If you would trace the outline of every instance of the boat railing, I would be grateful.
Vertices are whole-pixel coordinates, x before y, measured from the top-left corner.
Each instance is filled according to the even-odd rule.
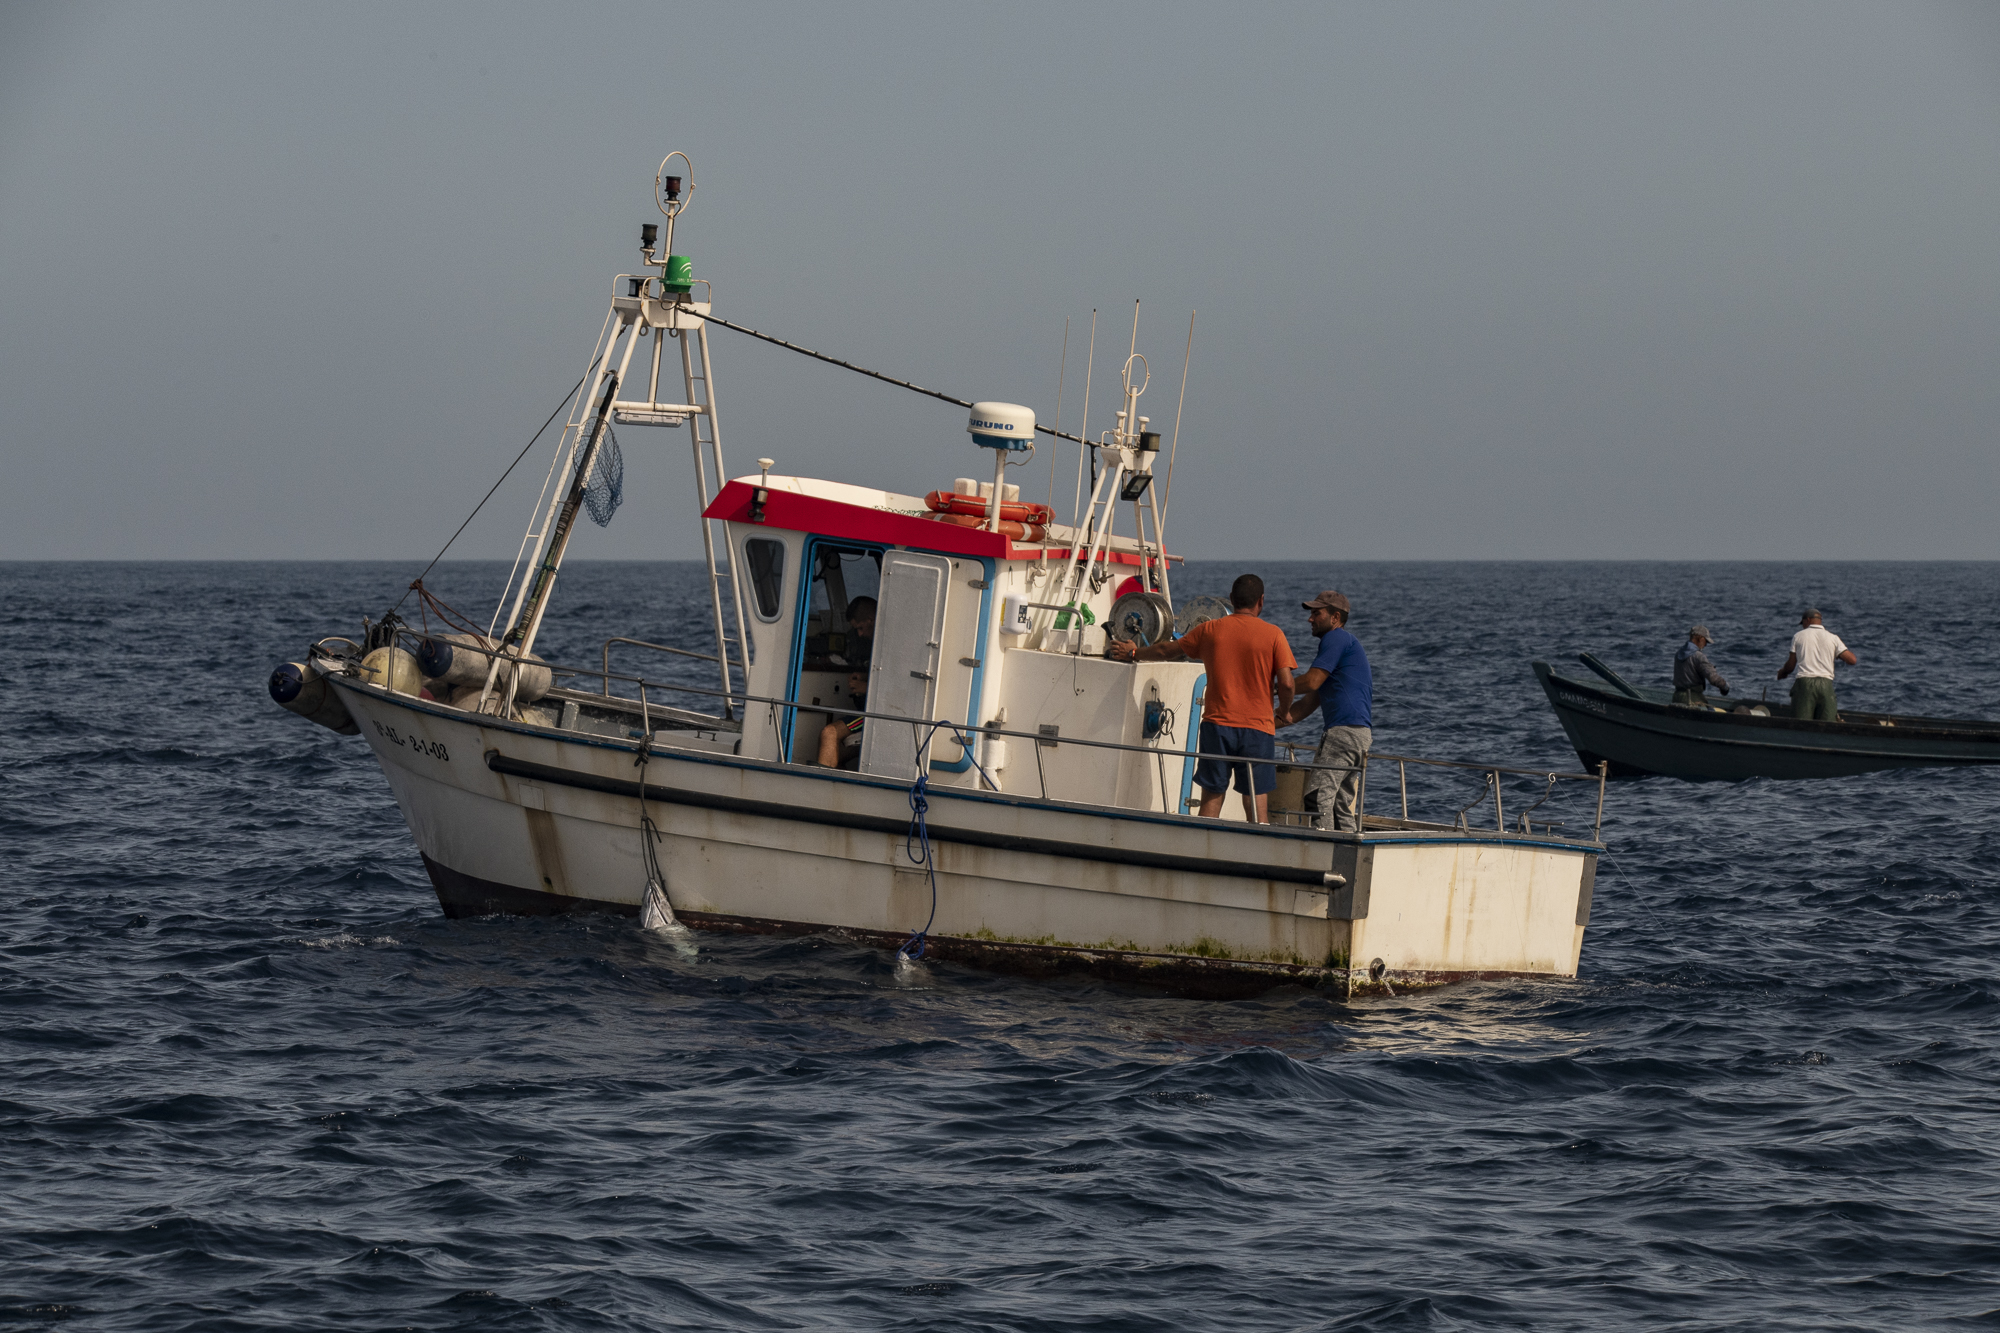
[[[1523,832],[1533,831],[1529,815],[1553,797],[1560,781],[1580,781],[1596,783],[1599,789],[1593,824],[1593,839],[1600,833],[1605,784],[1608,778],[1608,765],[1601,762],[1597,773],[1576,773],[1531,769],[1466,761],[1452,761],[1371,751],[1364,754],[1357,800],[1357,812],[1365,803],[1367,769],[1370,765],[1393,762],[1397,766],[1401,820],[1409,822],[1408,766],[1475,771],[1482,774],[1481,795],[1456,811],[1451,827],[1462,830],[1470,828],[1465,817],[1491,797],[1495,805],[1495,829],[1505,830],[1506,822],[1500,778],[1510,776],[1542,778],[1547,784],[1543,794],[1517,816],[1517,829]],[[1288,766],[1342,772],[1352,771],[1353,766],[1326,766],[1299,759],[1300,755],[1313,753],[1313,747],[1281,741],[1279,747],[1288,753]],[[1544,828],[1552,829],[1560,825],[1544,821]]]
[[[610,652],[613,644],[623,644],[658,652],[712,662],[720,661],[719,656],[621,636],[614,636],[605,640],[601,648],[602,669],[600,675],[602,684],[601,693],[606,696],[610,695],[609,687],[612,676],[610,669]]]
[[[1398,767],[1403,825],[1416,825],[1409,817],[1408,766],[1479,772],[1487,785],[1478,799],[1457,812],[1453,825],[1439,826],[1470,832],[1464,816],[1491,795],[1495,802],[1495,832],[1508,832],[1499,789],[1502,776],[1542,778],[1550,788],[1530,811],[1547,801],[1557,782],[1588,782],[1598,786],[1591,841],[1600,841],[1608,765],[1600,764],[1597,773],[1580,773],[1375,752],[1365,753],[1361,765],[1333,765],[1295,758],[1305,747],[1279,742],[1288,755],[1288,767],[1343,774],[1359,771],[1356,805],[1356,824],[1364,820],[1368,767],[1393,761]],[[654,681],[639,676],[610,672],[607,657],[597,672],[556,663],[548,663],[556,675],[601,677],[605,698],[638,704],[643,714],[649,689],[695,694],[723,700],[726,709],[733,703],[766,705],[774,709],[796,710],[807,707],[798,701],[688,684]],[[944,730],[969,754],[974,751],[974,735],[1033,742],[1043,796],[1047,796],[1040,751],[1051,739],[1047,734],[944,720],[927,721],[894,714],[819,705],[810,707],[814,713],[930,728],[931,735]],[[1252,762],[1236,756],[1063,736],[1059,744],[1194,761],[1211,760],[1235,766]],[[638,686],[639,698],[632,701],[609,695],[609,682],[614,680]],[[506,649],[492,650],[471,646],[471,650],[490,656],[507,656]],[[1534,832],[1523,811],[1519,832]],[[398,636],[416,640],[423,636],[401,629]],[[669,647],[668,652],[697,657],[703,655]],[[1545,822],[1544,828],[1551,833],[1557,825]],[[610,640],[639,644],[634,640]]]

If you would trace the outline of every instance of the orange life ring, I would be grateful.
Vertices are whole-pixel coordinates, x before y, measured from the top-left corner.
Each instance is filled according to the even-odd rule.
[[[1016,541],[1044,542],[1047,538],[1047,527],[1038,523],[1024,523],[1003,519],[998,526],[998,533]],[[983,515],[938,512],[925,516],[934,521],[939,521],[970,529],[983,529],[987,518]],[[1005,508],[1031,508],[1017,505]]]
[[[926,506],[935,513],[979,517],[982,521],[988,515],[989,501],[975,495],[961,495],[950,492],[934,491],[925,496]],[[1000,517],[1004,521],[1045,525],[1053,521],[1052,511],[1045,504],[1018,503],[1003,503],[1000,507]]]

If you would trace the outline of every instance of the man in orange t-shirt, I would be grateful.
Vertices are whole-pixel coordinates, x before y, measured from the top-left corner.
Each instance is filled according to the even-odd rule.
[[[1198,761],[1194,782],[1201,788],[1200,816],[1218,817],[1233,772],[1250,822],[1268,823],[1268,795],[1275,784],[1275,717],[1288,713],[1293,699],[1295,660],[1283,630],[1261,619],[1265,587],[1257,575],[1238,576],[1231,588],[1232,615],[1200,623],[1180,638],[1142,648],[1115,642],[1106,653],[1115,660],[1141,661],[1191,657],[1202,661],[1208,674],[1198,738],[1199,753],[1263,761],[1234,764],[1218,758]]]

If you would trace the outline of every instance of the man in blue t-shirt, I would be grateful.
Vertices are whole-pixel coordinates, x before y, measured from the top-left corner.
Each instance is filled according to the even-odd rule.
[[[1325,729],[1314,758],[1316,768],[1308,774],[1306,790],[1317,798],[1316,829],[1360,831],[1359,798],[1363,765],[1372,740],[1372,672],[1365,653],[1356,638],[1344,628],[1351,611],[1349,600],[1339,591],[1326,590],[1304,604],[1312,632],[1320,638],[1320,649],[1308,668],[1297,679],[1299,691],[1291,709],[1279,720],[1285,724],[1301,720],[1317,707],[1322,713]]]

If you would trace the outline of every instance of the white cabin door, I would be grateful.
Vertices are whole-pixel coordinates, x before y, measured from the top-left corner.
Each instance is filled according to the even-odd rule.
[[[911,782],[918,776],[917,749],[927,738],[935,712],[951,562],[943,557],[902,551],[884,553],[866,710],[912,720],[907,724],[874,717],[864,724],[860,768],[863,773]]]

